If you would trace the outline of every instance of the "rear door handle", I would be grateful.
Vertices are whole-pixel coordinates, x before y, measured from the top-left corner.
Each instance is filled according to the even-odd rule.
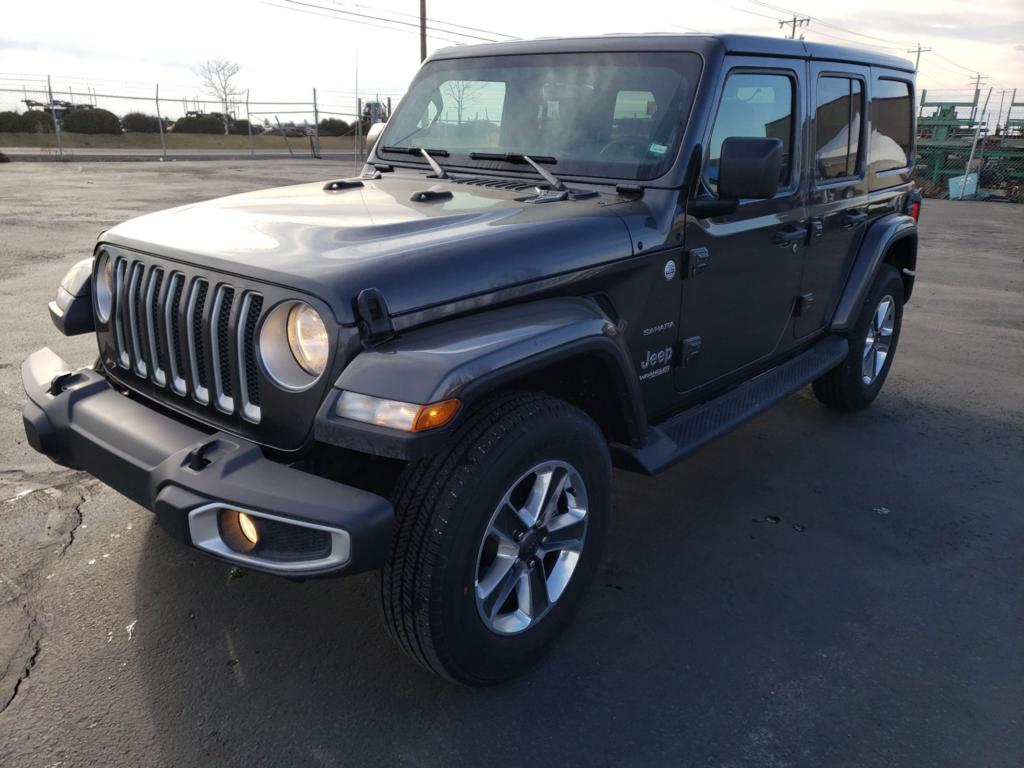
[[[776,231],[773,237],[773,241],[777,246],[784,247],[794,243],[802,242],[807,238],[807,227],[801,227],[791,226]]]
[[[845,228],[852,228],[866,221],[868,217],[868,213],[865,211],[850,210],[843,214],[842,219],[842,226]]]

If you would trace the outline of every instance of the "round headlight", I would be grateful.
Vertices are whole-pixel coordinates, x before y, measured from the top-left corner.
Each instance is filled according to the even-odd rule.
[[[109,321],[112,309],[112,300],[114,288],[113,260],[105,250],[101,255],[95,272],[95,287],[94,291],[96,302],[97,313],[100,321],[104,323]]]
[[[307,304],[298,302],[290,310],[287,322],[287,334],[289,347],[297,363],[308,373],[313,376],[319,376],[325,368],[327,363],[329,347],[328,335],[324,323],[317,311]]]

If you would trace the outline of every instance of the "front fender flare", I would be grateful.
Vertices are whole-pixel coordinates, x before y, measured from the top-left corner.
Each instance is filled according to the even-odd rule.
[[[548,299],[487,311],[410,331],[386,343],[357,355],[341,374],[316,419],[315,432],[316,440],[367,453],[405,459],[418,458],[437,451],[458,423],[426,433],[408,433],[336,417],[334,403],[341,390],[410,403],[426,404],[456,397],[463,401],[462,414],[475,401],[506,383],[557,361],[583,354],[599,358],[621,401],[630,438],[641,441],[646,417],[636,378],[619,329],[594,301],[585,298],[569,297]]]
[[[862,304],[888,251],[893,244],[906,238],[913,238],[915,250],[918,235],[916,223],[909,215],[892,213],[882,217],[868,229],[862,242],[842,294],[836,308],[830,328],[831,333],[843,334],[849,332],[856,322]]]

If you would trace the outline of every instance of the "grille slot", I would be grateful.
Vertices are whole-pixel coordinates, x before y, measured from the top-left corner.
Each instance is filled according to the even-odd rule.
[[[186,314],[186,329],[189,364],[191,372],[192,396],[198,402],[205,405],[210,402],[205,365],[204,321],[203,316],[209,286],[207,281],[197,277],[192,283]]]
[[[149,275],[145,296],[146,322],[146,335],[148,346],[150,367],[153,381],[160,386],[166,386],[167,380],[163,362],[166,358],[164,354],[164,347],[159,329],[159,316],[158,299],[164,276],[164,271],[159,268],[151,268]]]
[[[129,367],[130,360],[126,344],[124,324],[124,308],[126,304],[127,289],[125,277],[126,275],[127,263],[125,259],[119,258],[115,267],[115,290],[114,305],[112,311],[112,316],[114,327],[115,345],[117,356],[118,365],[125,369]]]
[[[244,418],[255,423],[260,421],[261,416],[255,343],[255,330],[262,310],[263,296],[248,291],[243,297],[238,322],[239,387],[242,400],[241,413]]]
[[[179,319],[185,282],[185,277],[178,272],[171,275],[164,306],[164,321],[168,346],[170,352],[167,357],[170,374],[171,389],[177,394],[183,396],[187,394],[187,388],[185,378],[185,359],[181,342]]]
[[[127,307],[126,308],[129,320],[130,342],[130,355],[133,362],[133,369],[136,375],[145,378],[148,372],[146,359],[141,341],[141,328],[144,316],[143,299],[141,287],[144,268],[141,263],[137,262],[131,266],[128,282]]]
[[[234,299],[234,288],[221,284],[215,291],[214,302],[210,315],[210,321],[213,327],[210,336],[213,365],[215,403],[218,408],[227,413],[234,413],[234,399],[232,395],[232,365],[229,346],[229,326],[231,318],[231,310]]]
[[[141,259],[119,256],[114,263],[114,302],[108,332],[118,368],[182,398],[190,398],[201,406],[211,406],[228,415],[239,415],[253,425],[261,422],[259,381],[260,374],[256,359],[256,334],[263,310],[264,298],[260,293],[203,277],[195,276]]]

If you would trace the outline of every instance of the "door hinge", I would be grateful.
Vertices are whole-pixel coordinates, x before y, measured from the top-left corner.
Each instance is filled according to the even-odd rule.
[[[394,329],[386,301],[381,292],[375,288],[368,288],[359,292],[356,299],[356,313],[358,320],[358,327],[364,347],[372,346],[394,336]]]
[[[701,353],[702,341],[701,336],[693,336],[682,340],[681,345],[681,349],[680,362],[682,366],[688,365],[690,361]]]
[[[702,247],[692,249],[687,252],[685,259],[684,267],[682,271],[682,279],[692,279],[706,270],[710,261],[710,255],[708,249]]]
[[[793,310],[793,317],[800,317],[807,314],[814,303],[815,298],[813,293],[809,292],[796,297]]]

